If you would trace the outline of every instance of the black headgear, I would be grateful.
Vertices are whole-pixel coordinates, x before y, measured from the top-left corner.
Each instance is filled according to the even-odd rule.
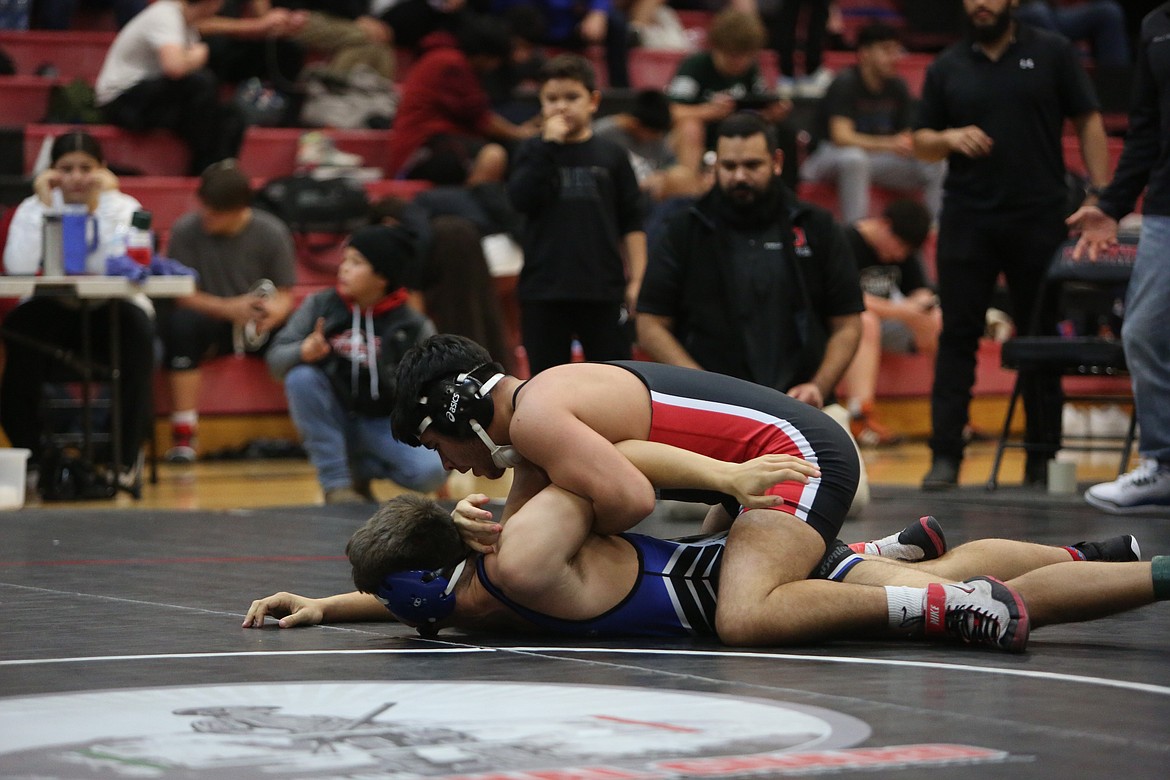
[[[416,438],[431,427],[438,433],[460,439],[472,438],[476,433],[470,424],[473,420],[485,429],[490,426],[494,413],[494,405],[489,392],[505,375],[497,364],[487,363],[453,377],[442,378],[432,382],[418,401],[423,413],[417,431],[413,432]]]

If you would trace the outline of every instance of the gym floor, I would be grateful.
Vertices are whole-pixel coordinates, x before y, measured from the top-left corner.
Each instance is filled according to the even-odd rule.
[[[1163,603],[1097,622],[1038,629],[1023,655],[921,643],[844,642],[799,648],[738,650],[707,641],[599,641],[473,636],[447,632],[428,640],[395,623],[252,630],[239,627],[250,600],[281,590],[319,596],[351,589],[342,547],[369,510],[363,507],[285,507],[219,511],[129,510],[48,506],[0,515],[0,601],[5,613],[0,653],[0,776],[11,778],[377,777],[382,778],[592,778],[775,777],[810,772],[885,777],[960,778],[1164,778],[1170,761],[1170,605]],[[1134,532],[1148,556],[1170,552],[1168,517],[1123,518],[1100,514],[1075,497],[1061,498],[1009,487],[989,495],[980,486],[929,496],[911,488],[880,486],[863,517],[846,525],[847,541],[881,536],[928,512],[941,519],[951,544],[995,535],[1058,544]],[[667,536],[691,534],[695,522],[660,512],[638,529]]]

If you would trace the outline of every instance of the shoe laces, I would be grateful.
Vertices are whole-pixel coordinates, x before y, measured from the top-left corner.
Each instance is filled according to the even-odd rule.
[[[958,637],[964,642],[970,644],[993,644],[998,643],[1001,633],[999,616],[985,608],[972,604],[967,604],[948,610],[945,620],[947,633]]]

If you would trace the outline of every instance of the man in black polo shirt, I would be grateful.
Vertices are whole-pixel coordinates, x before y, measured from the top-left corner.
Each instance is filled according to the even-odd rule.
[[[924,490],[940,490],[957,485],[976,363],[976,351],[998,275],[1005,275],[1017,327],[1027,327],[1048,262],[1068,233],[1064,221],[1068,196],[1061,140],[1064,119],[1071,118],[1080,140],[1082,156],[1094,189],[1105,184],[1108,175],[1105,133],[1094,92],[1071,44],[1055,34],[1017,24],[1011,15],[1019,0],[963,0],[970,35],[942,53],[927,72],[914,139],[915,153],[924,160],[948,159],[937,259],[943,321],[931,400],[933,463],[922,484]],[[1027,454],[1025,483],[1044,483],[1047,462],[1059,447],[1062,396],[1058,379],[1023,378],[1028,441],[1042,444]],[[1041,323],[1044,332],[1052,332],[1051,316]]]

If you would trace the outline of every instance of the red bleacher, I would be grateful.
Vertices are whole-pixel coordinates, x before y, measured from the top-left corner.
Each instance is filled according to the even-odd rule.
[[[0,46],[13,60],[18,75],[33,75],[42,66],[51,65],[60,77],[67,80],[80,77],[93,84],[96,80],[106,54],[116,34],[106,31],[0,31]]]
[[[189,155],[186,146],[172,132],[160,130],[143,133],[135,133],[107,125],[87,125],[83,128],[100,142],[109,163],[117,168],[134,169],[151,176],[183,176],[187,173]],[[304,129],[248,127],[240,152],[241,165],[251,176],[266,179],[287,175],[295,169],[297,147]],[[340,150],[360,154],[366,166],[383,168],[388,157],[391,130],[340,130],[330,129],[322,131],[332,138]],[[31,173],[36,158],[46,137],[57,135],[75,128],[67,125],[30,124],[24,130],[24,163],[26,173]]]
[[[29,75],[16,75],[14,76],[0,76],[0,126],[20,126],[41,121],[47,112],[51,88],[63,80]]]

